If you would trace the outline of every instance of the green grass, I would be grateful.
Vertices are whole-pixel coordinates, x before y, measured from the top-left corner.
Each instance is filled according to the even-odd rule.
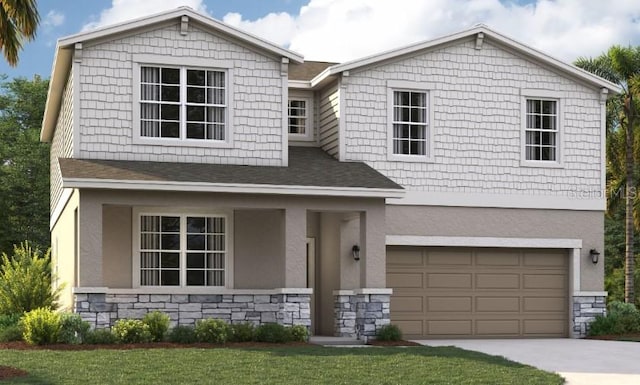
[[[401,348],[395,347],[353,348],[283,347],[279,348],[157,349],[71,351],[27,350],[0,350],[0,365],[14,366],[30,373],[28,377],[0,381],[0,384],[234,384],[428,384],[520,384],[563,384],[560,376],[497,357],[450,347],[419,347]]]

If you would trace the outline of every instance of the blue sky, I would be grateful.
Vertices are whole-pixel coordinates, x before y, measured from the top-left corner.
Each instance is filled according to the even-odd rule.
[[[598,0],[439,0],[218,0],[39,0],[38,5],[42,19],[36,40],[26,44],[17,68],[10,68],[4,61],[0,61],[0,72],[12,77],[39,75],[49,77],[57,39],[81,31],[135,18],[184,5],[301,53],[310,60],[345,61],[393,48],[459,31],[478,23],[483,23],[500,32],[569,63],[580,56],[595,56],[614,44],[629,45],[640,45],[640,0]]]

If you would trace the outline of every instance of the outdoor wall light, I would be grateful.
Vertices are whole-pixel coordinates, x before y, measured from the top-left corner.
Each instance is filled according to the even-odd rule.
[[[599,259],[600,253],[595,249],[591,249],[589,252],[590,258],[591,256],[591,261],[595,264],[597,264]]]
[[[355,261],[359,261],[360,259],[360,248],[358,245],[354,245],[352,248],[352,254]]]

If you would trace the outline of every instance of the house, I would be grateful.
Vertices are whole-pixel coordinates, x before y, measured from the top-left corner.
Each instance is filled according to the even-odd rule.
[[[199,318],[217,317],[232,322],[306,324],[314,334],[367,337],[389,321],[400,326],[408,338],[584,336],[588,322],[606,310],[603,286],[603,214],[605,207],[605,100],[621,90],[613,84],[553,58],[480,25],[466,31],[346,63],[305,62],[302,56],[183,7],[148,17],[59,39],[40,139],[51,144],[51,235],[55,285],[65,284],[61,302],[97,327],[107,327],[120,318],[140,318],[153,309],[169,313],[173,324],[192,324]]]

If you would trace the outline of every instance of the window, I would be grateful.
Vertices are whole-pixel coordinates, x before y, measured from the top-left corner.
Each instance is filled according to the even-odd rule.
[[[151,138],[164,138],[196,140],[224,141],[226,137],[227,117],[226,90],[226,72],[222,71],[173,67],[140,66],[140,137]]]
[[[428,97],[426,92],[410,91],[401,91],[395,90],[393,93],[392,109],[393,107],[392,132],[392,146],[394,155],[427,155],[428,141],[428,133],[429,127],[428,122],[427,99]]]
[[[288,108],[289,128],[289,134],[295,134],[306,135],[307,131],[307,100],[289,100]]]
[[[550,161],[555,162],[558,158],[558,114],[557,101],[553,100],[537,99],[526,99],[526,106],[525,141],[525,160],[530,161]]]
[[[214,286],[221,287],[225,286],[225,270],[227,251],[227,230],[226,217],[222,216],[161,215],[152,215],[142,214],[140,218],[140,245],[139,249],[140,267],[140,286]]]

